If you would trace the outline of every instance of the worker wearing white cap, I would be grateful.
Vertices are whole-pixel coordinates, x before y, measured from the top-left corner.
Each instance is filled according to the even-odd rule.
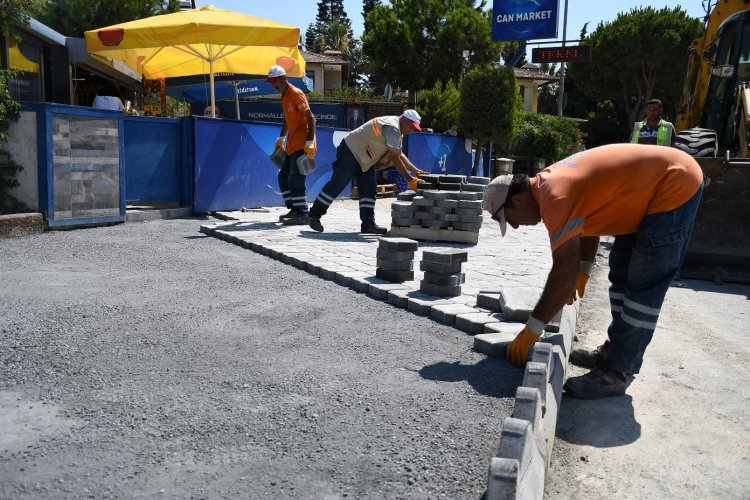
[[[424,172],[414,166],[402,152],[402,137],[414,131],[421,131],[421,117],[414,109],[407,109],[399,116],[384,116],[373,118],[349,133],[338,146],[331,179],[322,189],[310,210],[309,217],[309,224],[312,229],[321,232],[325,229],[320,220],[334,200],[352,179],[356,179],[359,196],[359,205],[361,224],[361,233],[383,235],[387,233],[387,229],[376,225],[374,212],[377,188],[376,165],[384,165],[393,164],[408,181]]]
[[[287,81],[286,73],[283,67],[276,65],[269,69],[267,81],[280,93],[284,119],[280,135],[274,146],[286,150],[286,158],[278,175],[279,187],[289,212],[280,216],[280,221],[286,225],[306,225],[308,210],[306,199],[305,175],[300,172],[297,159],[305,153],[311,161],[315,157],[316,149],[315,136],[316,122],[304,93]]]
[[[589,374],[568,379],[564,386],[567,394],[577,398],[591,399],[624,394],[633,377],[640,369],[646,348],[651,340],[665,295],[683,260],[703,188],[703,175],[700,167],[692,157],[676,149],[650,145],[612,144],[577,153],[550,166],[531,179],[522,174],[499,176],[490,183],[484,193],[483,207],[500,226],[501,234],[505,234],[506,226],[534,225],[543,220],[549,234],[552,256],[552,267],[542,294],[525,327],[507,348],[506,357],[517,364],[525,364],[532,345],[541,338],[545,326],[565,304],[572,304],[577,295],[582,298],[594,262],[600,235],[615,235],[609,258],[610,299],[612,320],[608,329],[609,340],[575,364],[593,369]]]

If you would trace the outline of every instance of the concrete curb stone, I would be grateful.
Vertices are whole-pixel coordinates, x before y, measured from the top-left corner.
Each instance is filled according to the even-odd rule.
[[[0,238],[18,237],[41,233],[44,231],[44,219],[41,213],[21,213],[17,214],[0,215]]]

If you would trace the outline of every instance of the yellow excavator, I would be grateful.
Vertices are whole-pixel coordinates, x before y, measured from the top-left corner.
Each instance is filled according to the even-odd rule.
[[[688,69],[682,96],[675,121],[676,135],[675,146],[695,157],[705,173],[706,185],[681,275],[690,278],[750,283],[750,0],[703,0],[703,6],[706,12],[704,34],[692,42],[689,51]]]

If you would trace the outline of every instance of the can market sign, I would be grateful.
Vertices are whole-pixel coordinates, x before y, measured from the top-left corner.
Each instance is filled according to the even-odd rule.
[[[492,39],[496,41],[531,40],[536,39],[557,38],[557,33],[559,5],[559,0],[494,0],[493,8]]]

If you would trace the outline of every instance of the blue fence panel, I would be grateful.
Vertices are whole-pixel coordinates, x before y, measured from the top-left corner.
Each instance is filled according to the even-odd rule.
[[[283,123],[282,107],[280,101],[244,101],[239,103],[240,113],[240,119],[244,121]],[[317,123],[317,127],[346,128],[347,124],[346,108],[340,103],[313,103],[309,105]],[[232,101],[218,101],[216,104],[223,119],[236,119],[236,103]],[[201,103],[191,105],[191,111],[194,115],[203,116],[205,104]]]
[[[235,210],[243,207],[282,206],[284,202],[278,187],[278,170],[269,158],[279,131],[279,126],[274,124],[252,123],[194,117],[195,171],[195,186],[194,209],[196,213],[226,210]],[[317,128],[317,148],[316,161],[318,166],[306,179],[308,202],[313,200],[331,176],[336,147],[348,132],[340,130]],[[340,196],[350,196],[351,191],[348,187]]]
[[[191,125],[190,119],[151,118],[146,117],[126,117],[124,121],[125,136],[123,161],[125,166],[126,184],[126,203],[138,205],[176,204],[183,206],[192,206],[192,168],[190,155],[192,148],[184,144],[186,134],[182,129]]]
[[[472,157],[471,140],[463,137],[425,133],[413,133],[406,136],[407,144],[406,149],[408,158],[416,167],[434,174],[448,174],[471,175],[472,163]]]

